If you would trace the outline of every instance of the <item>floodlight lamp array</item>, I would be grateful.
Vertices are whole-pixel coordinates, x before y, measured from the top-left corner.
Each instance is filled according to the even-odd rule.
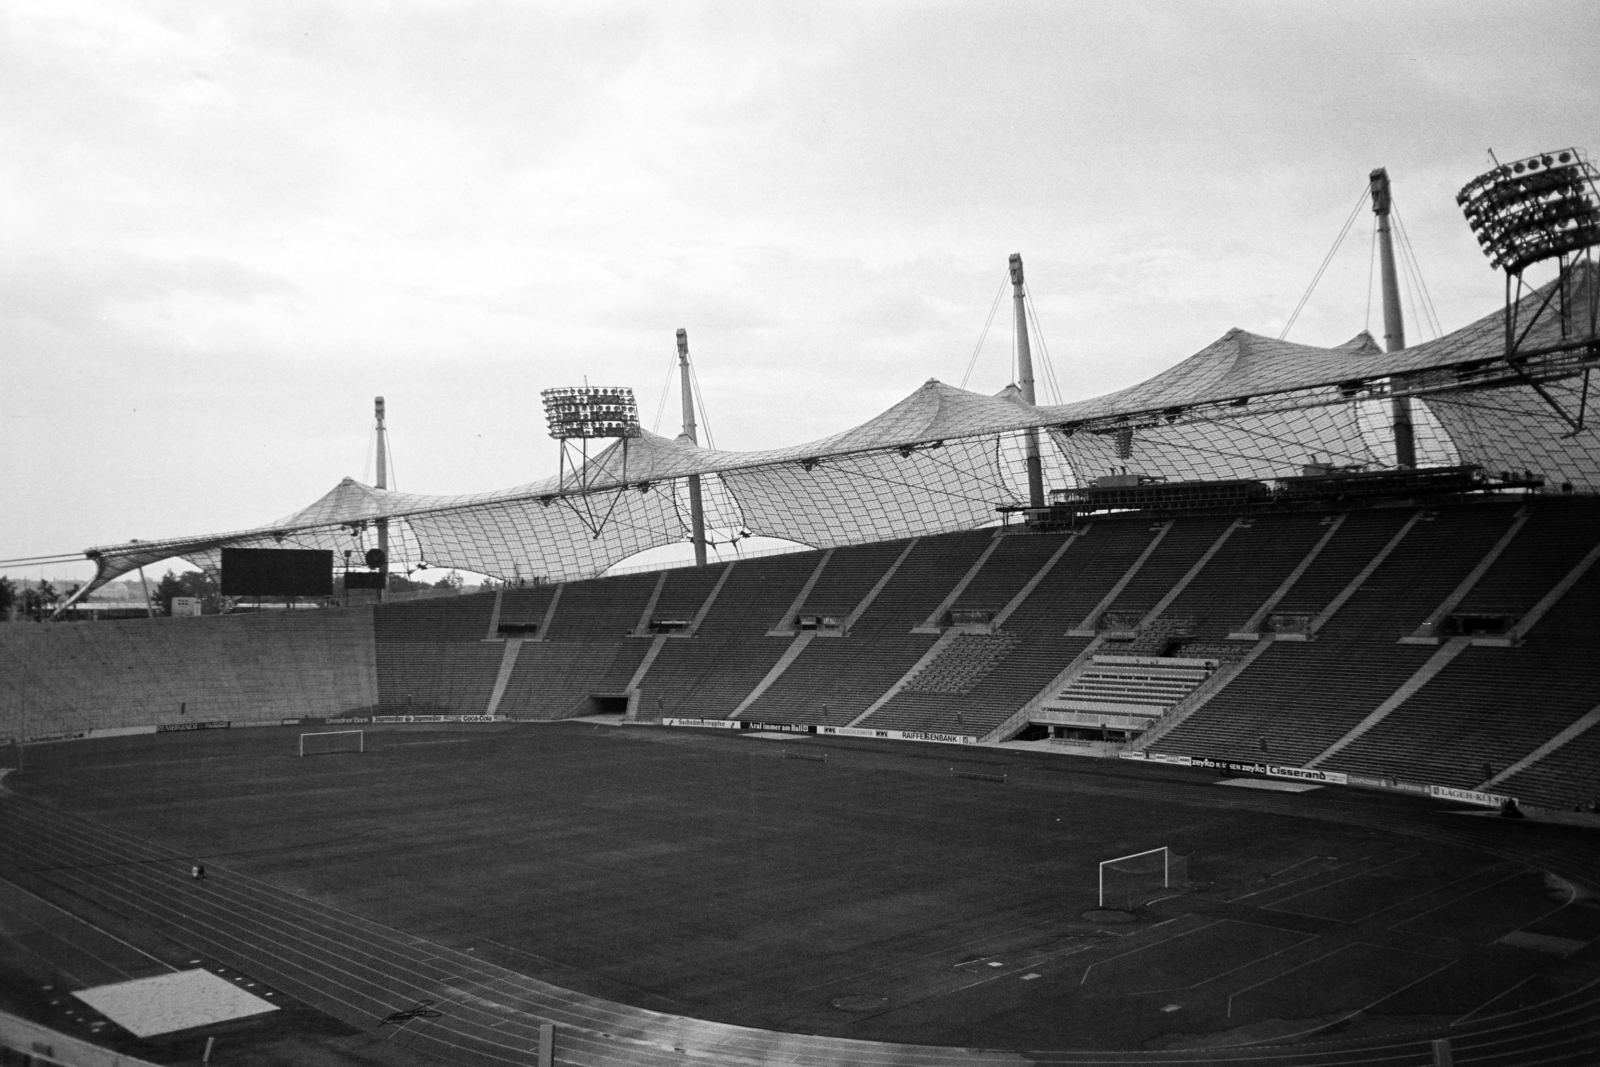
[[[1457,201],[1492,266],[1515,276],[1533,263],[1600,245],[1600,201],[1594,181],[1600,176],[1578,148],[1569,148],[1502,165],[1470,181],[1457,195]]]
[[[641,435],[637,405],[632,390],[627,387],[598,387],[584,386],[545,389],[541,392],[550,436],[558,440],[594,438],[633,438]]]

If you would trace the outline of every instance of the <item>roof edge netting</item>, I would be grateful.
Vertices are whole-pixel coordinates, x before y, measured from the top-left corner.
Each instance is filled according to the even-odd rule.
[[[1012,386],[991,397],[932,380],[862,425],[810,443],[750,452],[713,450],[646,432],[606,447],[579,472],[489,493],[443,496],[382,490],[345,478],[319,500],[274,522],[238,531],[100,546],[86,550],[98,571],[77,597],[138,567],[177,556],[205,569],[218,568],[223,547],[286,547],[365,551],[383,520],[394,560],[473,571],[501,579],[569,580],[597,575],[628,555],[689,539],[687,477],[701,477],[712,540],[771,535],[820,548],[967,529],[995,521],[995,507],[1025,502],[1022,442],[1029,430],[1042,430],[1048,484],[1070,488],[1120,466],[1170,480],[1282,477],[1313,457],[1373,467],[1395,463],[1387,411],[1394,396],[1412,396],[1419,464],[1472,463],[1490,470],[1527,471],[1585,492],[1600,491],[1600,449],[1590,429],[1574,433],[1566,413],[1581,410],[1596,346],[1573,343],[1557,314],[1535,314],[1545,307],[1588,308],[1597,278],[1585,269],[1530,293],[1516,306],[1519,323],[1533,322],[1514,362],[1505,359],[1505,312],[1497,311],[1443,337],[1387,354],[1364,332],[1331,349],[1293,343],[1233,329],[1197,353],[1140,384],[1099,397],[1060,406],[1028,406]]]

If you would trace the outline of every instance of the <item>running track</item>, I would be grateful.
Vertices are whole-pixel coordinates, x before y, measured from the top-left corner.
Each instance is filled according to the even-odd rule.
[[[1433,1063],[1430,1036],[1450,1036],[1456,1065],[1584,1065],[1600,1064],[1600,982],[1528,1009],[1400,1041],[1394,1037],[1235,1049],[1158,1052],[991,1051],[882,1043],[779,1033],[659,1013],[570,992],[214,865],[203,882],[191,880],[187,856],[0,789],[0,873],[70,909],[74,899],[92,903],[289,994],[331,1016],[452,1065],[536,1064],[540,1022],[556,1024],[556,1061],[576,1067],[652,1067],[731,1064],[858,1065],[862,1067],[1046,1064],[1241,1064],[1304,1067],[1427,1067]],[[1386,830],[1467,847],[1549,871],[1589,888],[1600,886],[1600,852],[1594,834],[1479,819],[1435,817],[1431,822],[1352,808],[1344,817]],[[380,1028],[384,1015],[432,999],[441,1016]]]

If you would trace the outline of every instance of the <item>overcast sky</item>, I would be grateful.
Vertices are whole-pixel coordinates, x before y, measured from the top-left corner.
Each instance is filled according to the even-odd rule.
[[[554,473],[556,445],[545,435],[538,390],[581,383],[633,386],[650,428],[675,354],[674,330],[687,327],[717,446],[743,450],[800,442],[862,422],[933,377],[960,385],[1012,252],[1021,252],[1063,400],[1085,398],[1133,383],[1190,355],[1233,326],[1277,336],[1376,166],[1383,165],[1444,330],[1495,310],[1502,291],[1452,201],[1455,190],[1491,163],[1573,144],[1600,150],[1600,6],[1589,3],[727,3],[105,4],[11,0],[0,18],[0,559],[260,525],[311,502],[347,474],[369,482],[372,396],[386,396],[399,489],[446,494],[509,487]],[[1367,326],[1371,213],[1364,211],[1290,338],[1334,345]],[[1010,380],[1011,327],[1002,309],[967,387],[992,393]],[[12,577],[88,577],[89,567],[11,567]],[[679,430],[675,391],[660,430]]]

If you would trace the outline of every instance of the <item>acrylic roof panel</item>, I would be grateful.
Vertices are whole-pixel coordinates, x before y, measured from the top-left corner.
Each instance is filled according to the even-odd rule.
[[[358,552],[372,544],[375,520],[388,520],[392,558],[510,578],[538,576],[558,580],[590,576],[639,551],[688,538],[687,475],[701,477],[709,527],[725,539],[762,534],[824,547],[970,528],[993,520],[996,505],[1021,503],[1026,495],[1021,446],[1023,431],[1041,427],[1048,485],[1077,485],[1120,465],[1172,480],[1280,477],[1315,455],[1339,463],[1392,464],[1386,400],[1363,397],[1351,384],[1394,378],[1430,386],[1427,398],[1413,401],[1420,463],[1479,463],[1492,470],[1531,470],[1552,481],[1600,491],[1600,452],[1589,430],[1577,437],[1529,386],[1514,382],[1476,389],[1456,388],[1452,369],[1491,363],[1503,354],[1504,315],[1498,311],[1444,337],[1387,354],[1364,332],[1331,349],[1280,341],[1236,329],[1149,380],[1098,398],[1057,406],[1028,407],[1012,386],[990,397],[930,380],[882,413],[855,427],[809,443],[749,452],[715,450],[648,433],[612,444],[590,459],[580,478],[550,478],[490,493],[438,496],[377,489],[346,478],[312,504],[269,524],[246,530],[90,549],[100,569],[88,589],[145,564],[176,555],[215,568],[222,547],[309,547]],[[1547,381],[1543,387],[1576,410],[1580,382]],[[1531,346],[1558,340],[1560,327],[1549,317],[1527,339]],[[1568,300],[1581,307],[1592,277],[1585,273]],[[1543,299],[1548,287],[1523,299],[1523,316]]]

